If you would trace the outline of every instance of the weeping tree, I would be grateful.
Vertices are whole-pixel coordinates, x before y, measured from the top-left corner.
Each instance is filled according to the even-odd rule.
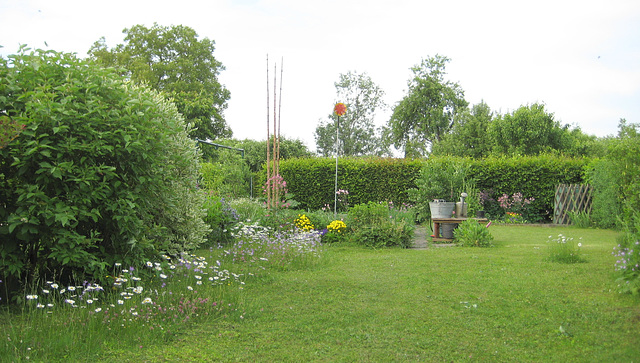
[[[455,118],[466,109],[468,104],[464,97],[464,92],[458,83],[445,80],[445,66],[450,59],[443,56],[437,55],[423,60],[420,64],[411,68],[413,76],[408,82],[408,90],[406,95],[395,107],[388,125],[390,139],[395,147],[404,150],[405,157],[417,157],[427,155],[430,145],[440,141],[453,127]]]

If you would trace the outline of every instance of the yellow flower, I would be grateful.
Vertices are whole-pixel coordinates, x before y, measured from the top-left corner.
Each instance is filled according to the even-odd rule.
[[[341,233],[345,231],[347,226],[346,225],[343,221],[339,220],[334,220],[327,226],[327,230],[331,232]]]

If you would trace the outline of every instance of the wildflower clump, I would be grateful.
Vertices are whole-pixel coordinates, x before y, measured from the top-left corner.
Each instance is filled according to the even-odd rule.
[[[298,216],[294,221],[295,227],[303,231],[308,232],[314,230],[314,226],[310,219],[304,214],[300,215],[298,215]]]
[[[559,234],[557,237],[549,236],[547,241],[549,250],[549,260],[553,262],[566,263],[572,263],[587,262],[581,255],[580,250],[582,246],[582,242],[575,243],[573,238]]]
[[[327,227],[328,232],[341,233],[342,233],[346,230],[347,226],[346,225],[343,221],[339,220],[333,220]]]
[[[630,293],[635,295],[640,292],[640,241],[636,241],[628,247],[619,244],[616,248],[615,246],[613,253],[617,258],[614,269],[622,275],[618,280],[621,292]]]

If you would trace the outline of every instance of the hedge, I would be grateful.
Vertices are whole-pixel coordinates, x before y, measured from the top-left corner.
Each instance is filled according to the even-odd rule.
[[[389,158],[340,158],[338,165],[338,188],[349,191],[348,201],[351,206],[372,201],[388,201],[401,204],[409,202],[407,190],[416,186],[414,182],[422,165],[421,161]],[[288,190],[300,204],[300,209],[317,210],[328,204],[333,207],[335,182],[335,158],[299,158],[280,161],[280,173],[287,183]],[[264,170],[258,174],[256,186],[256,195],[261,195],[261,188],[266,179]]]
[[[591,159],[584,158],[572,158],[548,155],[536,156],[498,157],[483,159],[456,159],[470,165],[471,177],[476,179],[478,190],[487,192],[495,199],[504,194],[522,193],[524,197],[536,199],[529,207],[532,214],[546,220],[552,219],[555,189],[556,185],[562,183],[582,183],[584,179],[584,171]],[[415,183],[423,163],[439,163],[452,158],[437,157],[424,160],[418,160],[383,158],[345,158],[339,160],[338,175],[338,189],[348,189],[350,205],[370,202],[389,201],[396,203],[409,203],[408,189],[417,187]],[[287,184],[289,191],[294,194],[294,199],[300,203],[299,208],[311,210],[319,209],[328,204],[333,207],[335,175],[335,159],[331,158],[285,159],[280,164],[280,172]],[[258,190],[265,181],[265,173],[258,173],[256,186]]]

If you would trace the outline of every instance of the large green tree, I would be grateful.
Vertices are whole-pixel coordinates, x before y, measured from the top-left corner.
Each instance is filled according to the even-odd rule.
[[[361,155],[382,155],[388,153],[388,149],[383,146],[379,130],[375,128],[374,120],[376,112],[385,107],[383,90],[365,73],[348,72],[347,74],[340,74],[339,81],[334,84],[336,88],[338,100],[347,106],[347,113],[339,119],[339,134],[340,155],[356,156]],[[337,118],[336,114],[330,114],[327,120],[322,120],[315,130],[315,138],[318,153],[324,156],[332,155],[335,151]]]
[[[454,124],[454,119],[467,108],[468,103],[464,98],[464,92],[458,84],[444,79],[446,63],[451,59],[440,55],[422,60],[420,64],[411,68],[413,76],[408,82],[408,91],[404,98],[397,104],[389,121],[390,138],[396,148],[404,149],[405,157],[421,156],[426,154],[430,145],[441,140],[450,131]]]
[[[536,103],[526,106],[522,106],[510,114],[506,114],[496,118],[491,124],[489,128],[489,133],[491,137],[494,151],[498,153],[528,155],[537,155],[543,152],[563,149],[563,141],[567,141],[564,137],[568,131],[568,125],[561,126],[559,122],[555,120],[554,114],[545,110],[544,104]]]
[[[473,105],[471,109],[462,113],[454,120],[454,124],[450,133],[446,134],[440,141],[433,144],[432,151],[432,155],[448,155],[479,158],[484,157],[490,154],[492,147],[491,140],[488,135],[488,129],[494,117],[494,113],[487,104],[482,101],[479,104]]]
[[[124,30],[124,43],[108,49],[104,37],[94,43],[88,53],[91,57],[102,66],[117,67],[136,84],[144,84],[163,93],[174,102],[185,119],[196,127],[190,136],[202,139],[215,139],[219,137],[230,137],[232,132],[222,116],[231,93],[218,81],[218,74],[225,68],[214,56],[215,42],[207,38],[199,39],[197,34],[192,28],[180,25],[167,27],[154,24],[150,29],[140,24]]]

